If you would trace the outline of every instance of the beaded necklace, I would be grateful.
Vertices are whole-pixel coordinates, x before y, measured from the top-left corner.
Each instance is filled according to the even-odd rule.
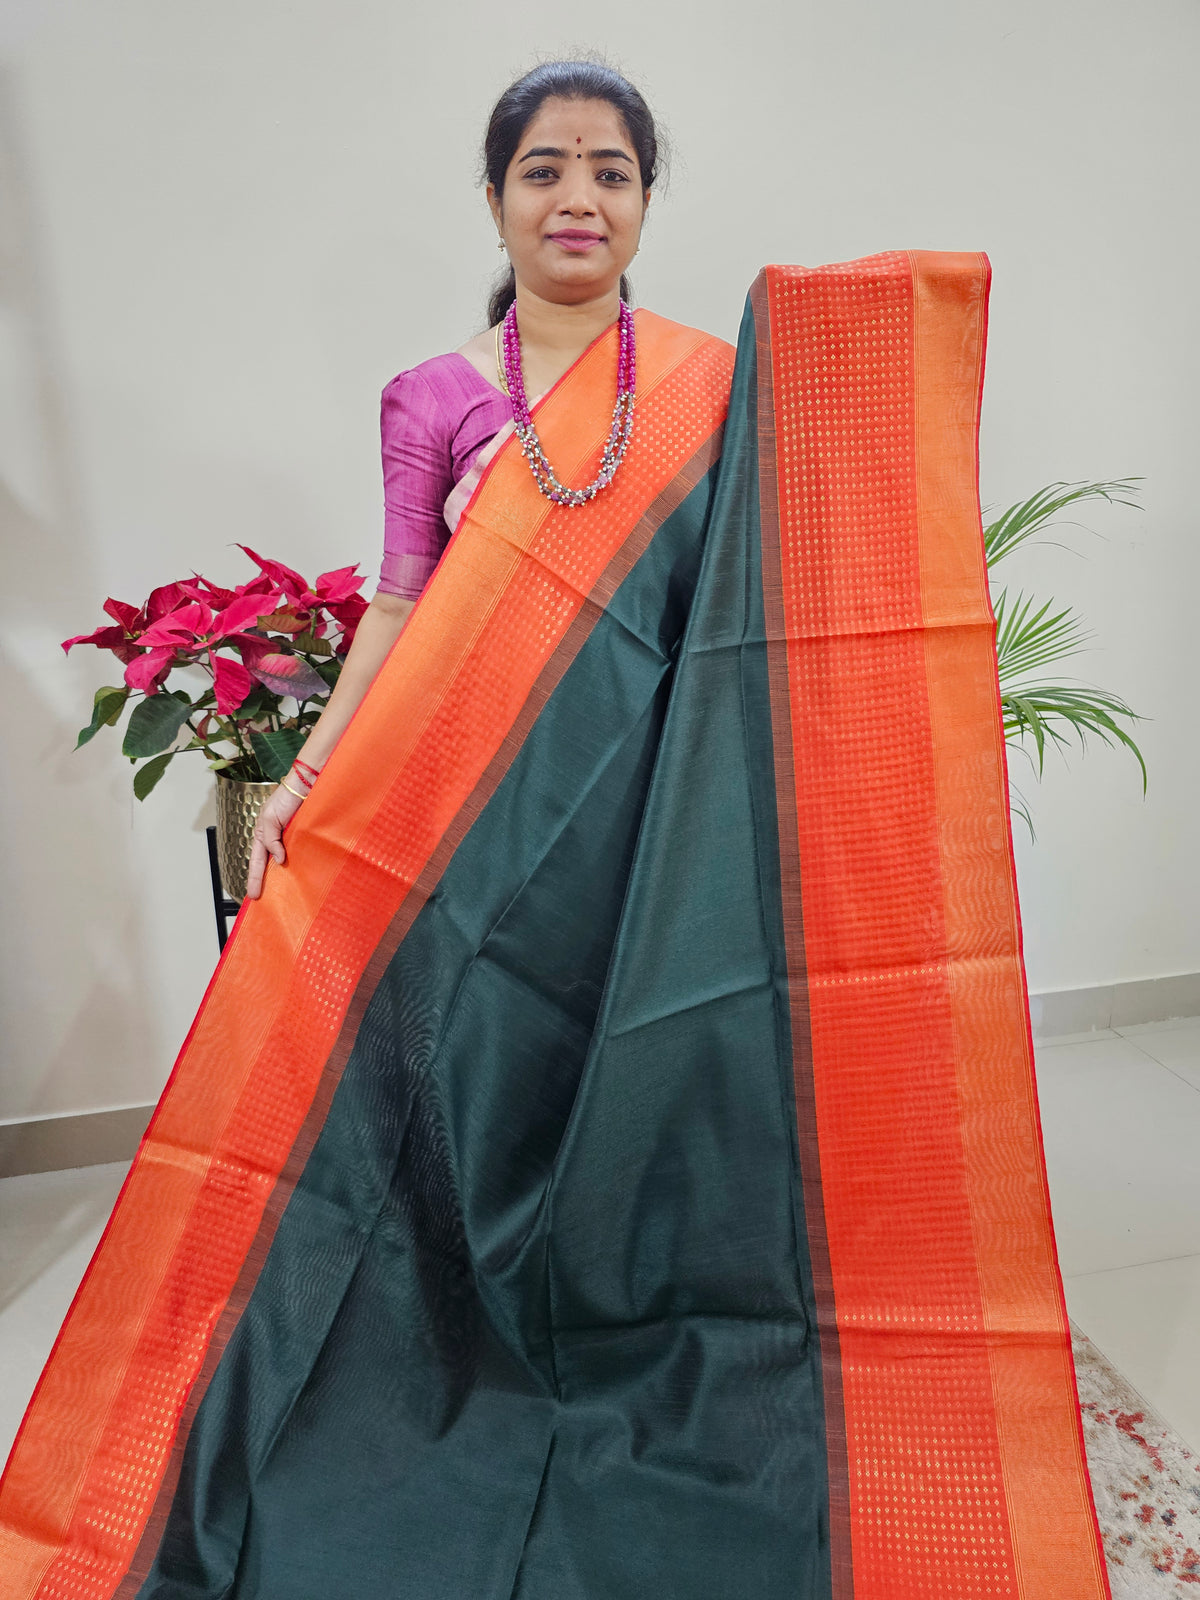
[[[621,299],[618,320],[619,344],[617,391],[611,427],[596,478],[584,488],[575,489],[562,485],[548,462],[532,420],[524,386],[515,302],[509,309],[502,324],[504,386],[512,402],[515,431],[540,491],[553,502],[573,507],[585,504],[611,482],[625,455],[632,429],[636,382],[636,354],[633,313]]]

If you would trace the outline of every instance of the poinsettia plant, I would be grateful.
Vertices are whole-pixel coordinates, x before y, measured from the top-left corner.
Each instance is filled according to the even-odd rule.
[[[130,707],[121,751],[135,764],[134,795],[143,800],[178,753],[202,751],[213,771],[244,781],[278,781],[286,774],[336,681],[367,603],[359,592],[366,577],[354,566],[323,573],[311,584],[292,568],[240,546],[260,570],[254,579],[229,590],[198,574],[155,589],[141,607],[110,598],[103,603],[111,624],[62,642],[65,652],[82,643],[109,650],[124,665],[123,684],[97,689],[90,723],[79,732],[76,749],[89,742],[103,726],[115,726]],[[167,687],[174,674],[181,674],[190,686]]]

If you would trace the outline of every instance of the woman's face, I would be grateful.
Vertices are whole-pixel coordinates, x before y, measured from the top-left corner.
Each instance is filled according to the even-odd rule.
[[[619,112],[608,101],[547,99],[526,128],[505,176],[502,203],[488,185],[488,200],[520,285],[546,300],[575,304],[614,290],[637,249],[648,194],[643,192],[636,154]]]

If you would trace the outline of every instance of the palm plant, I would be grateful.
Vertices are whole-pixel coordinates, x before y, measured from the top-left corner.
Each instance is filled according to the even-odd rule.
[[[994,599],[1001,703],[1005,738],[1033,758],[1027,740],[1035,747],[1037,776],[1042,777],[1047,746],[1066,747],[1075,736],[1084,751],[1089,733],[1109,745],[1125,745],[1139,762],[1145,794],[1147,783],[1146,763],[1135,741],[1120,723],[1144,720],[1120,697],[1072,679],[1038,677],[1039,672],[1085,649],[1094,636],[1069,608],[1055,611],[1053,599],[1035,608],[1035,600],[1019,591],[1011,600],[1007,586]],[[983,527],[989,576],[1000,560],[1022,544],[1042,536],[1060,512],[1092,498],[1133,507],[1139,478],[1101,482],[1051,483]],[[1035,838],[1031,815],[1022,795],[1014,789],[1012,804]]]

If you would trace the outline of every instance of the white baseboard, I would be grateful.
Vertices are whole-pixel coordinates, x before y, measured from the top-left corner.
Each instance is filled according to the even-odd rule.
[[[155,1106],[147,1105],[21,1120],[0,1125],[0,1178],[38,1172],[132,1160]]]
[[[1063,1035],[1144,1024],[1200,1015],[1200,973],[1187,973],[1158,978],[1132,981],[1080,989],[1030,994],[1031,1023],[1035,1040]]]

